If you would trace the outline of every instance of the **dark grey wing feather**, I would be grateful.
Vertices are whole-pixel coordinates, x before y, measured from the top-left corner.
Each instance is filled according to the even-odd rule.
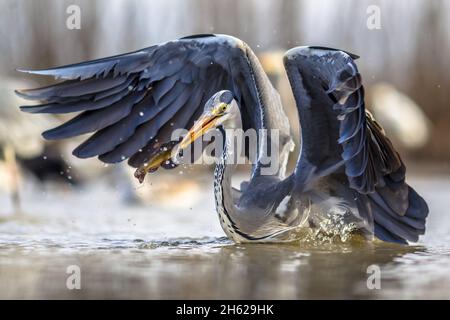
[[[173,117],[175,117],[179,111],[186,103],[191,93],[190,87],[186,87],[171,104],[170,108],[165,108],[149,121],[138,127],[131,138],[115,147],[115,149],[100,156],[99,159],[104,162],[111,163],[118,162],[125,158],[128,158],[135,154],[137,150],[141,150],[146,146],[147,142],[153,139],[164,125],[172,122]],[[169,138],[163,142],[171,141],[169,136]]]
[[[103,108],[97,111],[88,110],[84,112],[59,127],[43,132],[43,138],[50,140],[68,138],[92,132],[101,130],[116,123],[129,115],[133,107],[143,99],[145,93],[142,91],[127,96],[124,99],[114,103],[107,108]]]
[[[373,192],[377,186],[385,186],[385,177],[397,171],[402,165],[401,159],[382,129],[365,109],[364,100],[364,89],[361,82],[361,77],[353,60],[348,54],[334,49],[330,50],[313,48],[306,48],[294,49],[286,55],[285,64],[294,92],[298,107],[302,130],[302,150],[298,163],[296,174],[300,181],[306,182],[305,177],[311,177],[317,175],[336,164],[342,163],[351,187],[359,192],[364,194]],[[310,171],[315,171],[311,176]]]
[[[76,117],[58,127],[42,133],[46,139],[61,139],[88,133],[95,133],[74,150],[74,155],[83,158],[98,156],[100,160],[109,163],[119,162],[129,158],[130,165],[137,167],[146,162],[161,145],[168,142],[173,129],[190,127],[202,111],[205,103],[215,92],[225,89],[232,90],[242,109],[244,129],[251,128],[259,129],[265,126],[262,120],[263,108],[255,82],[251,50],[240,40],[227,36],[205,35],[172,41],[130,53],[46,70],[19,70],[27,73],[52,76],[66,81],[42,88],[17,91],[18,95],[26,99],[38,101],[42,104],[20,107],[24,112],[58,114],[80,112]]]
[[[350,55],[342,51],[318,47],[303,47],[290,50],[285,57],[285,64],[297,104],[301,126],[302,149],[295,172],[297,190],[309,188],[313,181],[323,176],[333,173],[346,176],[349,187],[355,191],[355,198],[360,210],[374,222],[375,235],[384,240],[397,242],[416,241],[425,229],[425,220],[428,214],[428,208],[425,201],[410,187],[405,182],[405,168],[400,157],[380,126],[365,108],[364,99],[364,90],[357,67]]]
[[[136,166],[140,163],[144,162],[152,155],[159,150],[160,146],[169,141],[174,128],[186,128],[191,126],[204,109],[195,107],[199,104],[203,106],[210,97],[216,92],[216,88],[221,87],[227,87],[226,83],[221,83],[217,82],[217,76],[220,75],[220,71],[210,70],[208,78],[202,75],[206,73],[203,69],[200,75],[197,79],[196,87],[192,89],[192,94],[189,99],[180,111],[176,115],[171,118],[170,122],[166,122],[165,124],[158,123],[154,124],[150,123],[146,125],[153,128],[156,127],[162,127],[154,134],[154,138],[152,139],[143,147],[141,152],[135,154],[130,158],[129,163],[132,166]]]
[[[104,91],[109,92],[112,88],[119,87],[129,79],[125,76],[102,79],[101,80],[94,78],[83,82],[74,80],[68,81],[55,85],[35,89],[23,90],[19,95],[26,99],[39,100],[50,100],[57,97],[65,98],[76,97],[93,94]]]
[[[36,70],[18,69],[18,71],[32,74],[52,76],[58,79],[71,80],[83,80],[93,78],[106,78],[110,76],[116,77],[120,75],[124,75],[145,71],[145,69],[148,65],[149,57],[158,46],[155,46],[133,52],[100,59],[53,68],[42,70]]]

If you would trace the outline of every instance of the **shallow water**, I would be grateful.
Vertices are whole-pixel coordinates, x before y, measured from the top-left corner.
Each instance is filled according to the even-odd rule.
[[[450,216],[446,213],[450,197],[450,176],[422,174],[411,177],[410,181],[429,201],[431,212],[428,224],[428,232],[418,245],[408,246],[352,241],[345,243],[324,244],[312,243],[236,245],[224,238],[215,215],[210,181],[204,182],[196,195],[188,197],[191,201],[184,211],[177,208],[187,198],[183,191],[166,201],[154,201],[149,205],[128,205],[122,201],[120,190],[109,187],[102,181],[82,190],[48,187],[44,189],[27,186],[23,196],[25,216],[21,217],[10,217],[8,199],[3,195],[0,199],[0,251],[0,298],[102,298],[239,299],[378,298],[396,299],[419,298],[450,298]],[[67,267],[71,265],[79,266],[81,271],[81,290],[67,290]],[[381,289],[367,289],[367,267],[377,265],[381,271]]]

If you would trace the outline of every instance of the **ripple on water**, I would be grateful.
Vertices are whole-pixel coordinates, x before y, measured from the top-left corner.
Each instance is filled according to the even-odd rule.
[[[185,248],[208,247],[233,244],[232,241],[225,237],[216,238],[212,237],[205,237],[203,238],[196,238],[198,239],[190,238],[178,238],[163,240],[155,240],[141,243],[139,246],[140,249],[149,249],[168,248],[172,247],[179,248]]]

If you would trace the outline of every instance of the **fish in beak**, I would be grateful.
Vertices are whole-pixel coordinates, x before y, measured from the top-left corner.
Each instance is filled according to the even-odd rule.
[[[191,145],[192,143],[211,129],[215,127],[218,117],[212,113],[208,113],[201,116],[200,118],[188,132],[180,143],[173,141],[170,143],[174,144],[169,146],[164,145],[159,150],[149,161],[135,171],[134,175],[142,184],[147,173],[155,172],[160,166],[164,166],[166,162],[174,163],[173,159],[176,159],[181,151]]]

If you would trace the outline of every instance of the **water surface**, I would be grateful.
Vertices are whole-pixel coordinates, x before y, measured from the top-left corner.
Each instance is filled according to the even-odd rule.
[[[240,299],[385,298],[389,299],[428,298],[450,298],[450,218],[447,212],[450,193],[450,178],[445,175],[424,175],[415,175],[410,181],[429,201],[431,212],[428,224],[428,232],[418,245],[409,246],[351,241],[344,243],[314,243],[236,245],[224,238],[213,208],[212,190],[208,181],[198,190],[199,194],[190,196],[191,204],[183,209],[176,208],[187,196],[175,195],[167,201],[153,202],[144,206],[124,204],[120,191],[101,182],[80,190],[65,188],[47,188],[43,191],[29,186],[24,195],[25,217],[14,218],[9,215],[8,199],[2,195],[0,204],[5,213],[0,213],[0,298],[49,298],[54,299],[71,298],[192,299]],[[81,271],[81,290],[67,290],[67,267],[71,265],[78,265]],[[381,289],[370,290],[367,286],[367,267],[377,265],[381,271]]]

